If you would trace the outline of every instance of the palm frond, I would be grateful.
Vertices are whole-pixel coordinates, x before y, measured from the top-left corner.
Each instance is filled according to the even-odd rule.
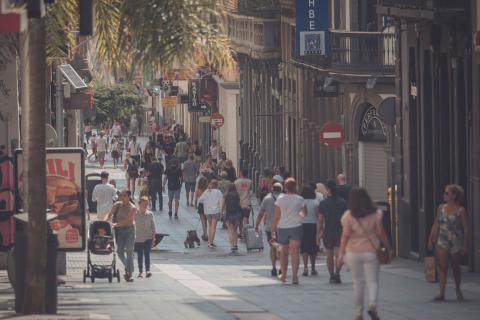
[[[0,33],[0,70],[4,69],[4,66],[11,62],[15,57],[18,51],[18,34],[14,33]]]
[[[58,1],[53,5],[48,7],[46,18],[46,37],[47,41],[46,46],[47,61],[51,62],[54,60],[66,60],[68,57],[68,48],[75,47],[75,34],[71,31],[76,31],[78,24],[78,0],[61,0],[63,1]]]

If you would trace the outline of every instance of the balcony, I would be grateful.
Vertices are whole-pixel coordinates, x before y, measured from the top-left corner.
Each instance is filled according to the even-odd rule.
[[[349,31],[331,30],[331,71],[350,74],[373,75],[393,75],[395,72],[395,33],[369,32],[361,32]]]
[[[228,16],[228,35],[232,42],[232,47],[237,53],[246,54],[256,59],[272,59],[280,57],[279,28],[279,23],[278,19],[266,18],[240,15],[229,13]]]

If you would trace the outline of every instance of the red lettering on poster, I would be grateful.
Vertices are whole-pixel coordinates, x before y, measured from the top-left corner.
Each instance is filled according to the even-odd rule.
[[[47,176],[49,176],[53,175],[65,177],[69,179],[70,180],[75,182],[75,164],[69,161],[65,167],[62,159],[47,159]]]

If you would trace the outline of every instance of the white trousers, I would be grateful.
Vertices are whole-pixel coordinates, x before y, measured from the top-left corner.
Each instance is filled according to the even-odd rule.
[[[360,316],[363,315],[365,283],[368,289],[368,298],[369,296],[368,304],[369,308],[375,308],[376,310],[377,305],[379,286],[379,263],[375,252],[347,252],[344,259],[352,273],[354,294],[355,310],[356,316]]]

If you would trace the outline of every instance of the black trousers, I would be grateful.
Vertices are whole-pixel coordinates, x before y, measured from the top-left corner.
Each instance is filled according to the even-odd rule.
[[[156,210],[156,199],[158,194],[159,204],[159,210],[163,210],[163,202],[162,187],[162,183],[161,179],[155,179],[149,178],[149,189],[152,205],[152,210]]]
[[[150,255],[152,243],[152,242],[151,238],[150,240],[146,240],[145,242],[136,242],[135,244],[135,248],[137,253],[137,257],[138,267],[140,273],[143,272],[143,257],[145,257],[145,268],[146,272],[150,272]]]

